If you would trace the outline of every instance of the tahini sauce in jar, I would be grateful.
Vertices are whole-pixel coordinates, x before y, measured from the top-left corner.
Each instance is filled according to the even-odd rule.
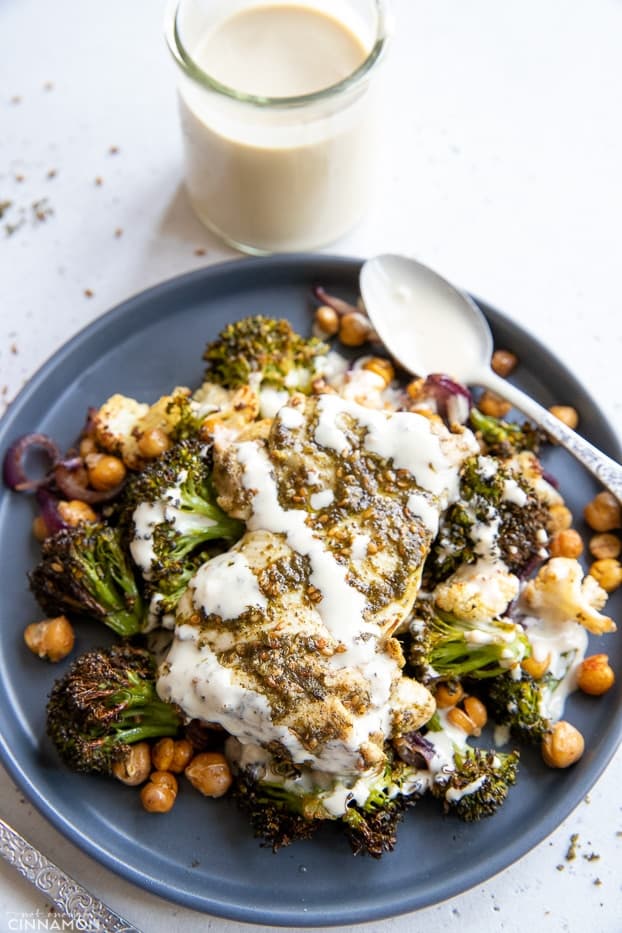
[[[209,80],[208,84],[185,76],[178,87],[186,162],[186,184],[194,209],[202,221],[230,243],[248,251],[265,252],[303,250],[330,242],[350,228],[363,213],[373,181],[375,138],[370,79],[325,94],[321,93],[352,75],[367,60],[376,37],[366,28],[359,29],[326,11],[309,6],[277,3],[249,6],[222,19],[205,32],[184,41],[192,61]]]

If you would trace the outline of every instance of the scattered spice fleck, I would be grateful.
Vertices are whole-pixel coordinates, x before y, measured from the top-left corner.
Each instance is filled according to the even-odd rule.
[[[46,81],[43,86],[43,89],[48,92],[54,89],[54,83],[51,81]]]
[[[115,229],[114,234],[115,238],[120,238],[123,234],[123,228],[119,227]]]
[[[579,847],[579,833],[573,833],[570,838],[570,842],[565,857],[567,861],[571,861],[575,859],[577,855],[577,850]]]
[[[32,202],[33,220],[37,222],[43,222],[54,213],[47,198],[43,198]]]
[[[109,147],[109,154],[111,155],[115,155],[119,153],[120,151],[119,147],[115,145],[113,145]]]
[[[588,854],[584,854],[582,857],[587,861],[590,862],[596,861],[600,859],[600,855],[594,852],[592,852]]]
[[[16,343],[12,343],[10,347],[10,351],[13,355],[17,355],[18,353],[18,348]]]
[[[101,186],[103,183],[103,179],[101,176],[97,176],[94,181],[95,186]]]
[[[201,247],[199,247],[194,250],[194,254],[197,256],[202,256],[206,255],[206,249]]]
[[[85,297],[90,298],[94,297],[94,292],[89,288],[88,288],[84,290],[84,293]]]
[[[8,209],[12,206],[12,202],[9,200],[4,201],[0,201],[0,220],[2,218]]]
[[[48,170],[46,178],[51,179],[55,178],[57,174],[57,170],[55,169],[52,169]]]
[[[560,872],[565,870],[565,866],[562,864],[558,864],[556,867],[556,869]]]
[[[622,837],[622,831],[616,831],[616,837]]]
[[[593,884],[596,886],[602,886],[603,883],[601,879],[600,878],[596,878],[595,880],[594,878]]]
[[[20,95],[14,95],[11,99],[11,104],[16,105],[20,104],[22,99]]]
[[[25,176],[23,174],[19,173],[14,176],[16,182],[20,183],[24,181],[25,180]]]

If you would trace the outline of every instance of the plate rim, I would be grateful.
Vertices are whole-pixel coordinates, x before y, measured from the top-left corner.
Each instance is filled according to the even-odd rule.
[[[611,727],[614,739],[596,768],[552,805],[544,821],[503,849],[501,860],[497,850],[463,872],[458,880],[446,879],[438,886],[443,891],[418,903],[416,896],[404,896],[397,902],[378,895],[373,905],[357,908],[350,907],[339,913],[287,908],[279,914],[278,904],[269,911],[254,908],[178,890],[157,879],[148,878],[139,868],[124,862],[114,853],[101,848],[96,841],[82,836],[79,827],[47,800],[15,756],[0,729],[0,759],[14,781],[46,820],[72,843],[119,876],[143,889],[186,907],[228,919],[252,923],[269,923],[279,926],[329,926],[370,921],[393,917],[440,903],[496,876],[543,842],[572,812],[610,763],[622,738],[622,713]],[[117,321],[132,318],[154,298],[191,287],[196,283],[233,275],[242,265],[247,271],[274,266],[284,268],[304,266],[308,268],[329,269],[345,277],[354,276],[364,260],[356,257],[317,253],[294,253],[258,258],[233,258],[168,278],[145,289],[135,292],[80,329],[45,359],[14,398],[0,420],[0,444],[10,443],[8,432],[20,412],[49,376],[86,341],[114,326]],[[523,325],[507,317],[493,306],[476,297],[476,301],[487,317],[521,333],[538,350],[553,358],[560,374],[579,389],[588,404],[598,412],[607,431],[611,436],[607,446],[611,455],[620,459],[621,449],[617,432],[590,393],[562,361]],[[169,310],[148,316],[149,325],[175,312]],[[0,503],[11,492],[0,488]]]

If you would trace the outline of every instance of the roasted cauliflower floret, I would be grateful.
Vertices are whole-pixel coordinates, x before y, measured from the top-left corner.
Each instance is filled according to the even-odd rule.
[[[200,436],[205,440],[213,439],[221,431],[226,431],[230,440],[236,439],[239,432],[255,421],[260,412],[260,401],[258,392],[248,384],[236,389],[227,389],[215,384],[206,382],[193,394],[192,403],[201,414]]]
[[[436,607],[465,621],[490,620],[500,617],[519,593],[519,579],[507,570],[502,563],[490,563],[479,559],[475,564],[461,566],[450,578],[436,587],[434,597]]]
[[[564,501],[560,493],[544,478],[543,469],[536,455],[530,451],[522,451],[513,457],[507,464],[512,471],[518,474],[529,483],[538,499],[547,506],[562,505]]]
[[[183,387],[176,387],[170,395],[163,396],[151,406],[121,394],[114,394],[101,406],[92,419],[94,436],[99,447],[108,452],[120,456],[127,467],[134,470],[140,469],[146,462],[141,453],[139,443],[142,436],[148,431],[159,430],[168,435],[172,435],[186,407],[190,389]]]
[[[583,570],[576,559],[561,557],[557,557],[549,560],[539,571],[536,577],[527,583],[522,594],[522,600],[526,608],[535,615],[554,622],[574,621],[579,623],[595,635],[617,630],[614,621],[600,612],[607,600],[607,594],[590,575],[583,577]]]

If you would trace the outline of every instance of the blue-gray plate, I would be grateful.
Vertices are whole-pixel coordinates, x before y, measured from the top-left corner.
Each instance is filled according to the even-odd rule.
[[[566,714],[586,735],[586,753],[580,762],[566,771],[547,770],[531,748],[523,754],[518,783],[497,816],[473,826],[442,815],[436,802],[424,800],[406,814],[395,851],[380,860],[352,856],[344,838],[330,824],[310,842],[295,844],[276,853],[260,845],[231,800],[206,800],[184,783],[173,812],[158,817],[143,812],[135,790],[105,779],[74,775],[61,766],[44,732],[45,704],[50,685],[66,665],[44,665],[23,646],[22,628],[41,615],[28,591],[26,575],[38,556],[30,529],[34,509],[30,496],[0,492],[0,723],[2,760],[21,789],[60,831],[104,865],[147,890],[200,911],[243,921],[289,926],[345,924],[393,916],[441,901],[491,877],[543,840],[577,805],[611,758],[622,732],[621,681],[602,699],[573,695]],[[76,439],[88,406],[96,406],[116,391],[149,401],[179,384],[194,386],[202,381],[202,347],[228,322],[254,313],[285,317],[305,333],[309,331],[312,285],[318,282],[350,299],[356,296],[359,261],[315,254],[228,262],[174,279],[129,299],[78,334],[43,366],[13,403],[0,425],[0,454],[16,436],[32,431],[47,432],[66,448]],[[545,405],[560,401],[577,406],[585,436],[612,456],[621,456],[615,435],[587,392],[546,348],[490,307],[481,304],[494,330],[496,345],[513,349],[521,359],[515,381]],[[577,516],[598,489],[590,476],[563,451],[555,447],[546,454],[546,467],[559,478],[565,497]],[[77,647],[79,651],[108,639],[96,625],[78,626]],[[622,671],[622,639],[612,635],[597,642]],[[619,592],[610,599],[611,615],[621,617]]]

